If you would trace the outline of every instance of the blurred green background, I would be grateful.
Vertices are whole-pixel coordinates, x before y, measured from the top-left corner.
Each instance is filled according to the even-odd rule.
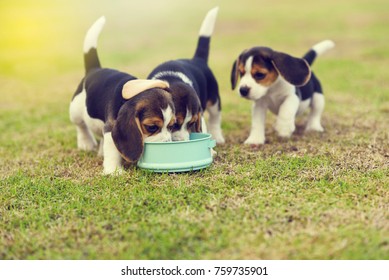
[[[22,94],[19,89],[13,93],[13,83],[23,83],[26,87],[40,85],[44,94],[45,88],[50,91],[49,83],[58,83],[58,86],[64,86],[64,82],[75,85],[83,73],[82,56],[82,42],[87,29],[100,15],[106,15],[107,22],[99,42],[99,55],[104,66],[119,69],[143,78],[156,65],[165,60],[192,56],[194,49],[200,24],[206,12],[214,6],[221,6],[211,46],[210,64],[218,78],[224,99],[238,100],[230,96],[229,73],[232,62],[243,49],[256,45],[265,45],[298,56],[302,55],[311,45],[323,39],[333,39],[336,43],[336,49],[327,56],[334,58],[332,62],[333,68],[332,76],[344,75],[344,71],[357,71],[361,64],[370,64],[367,81],[370,75],[385,75],[384,61],[388,59],[388,41],[387,37],[389,2],[382,0],[326,1],[319,4],[315,1],[300,0],[292,1],[265,1],[255,0],[229,1],[210,1],[200,0],[195,2],[187,0],[178,1],[168,0],[136,1],[127,0],[99,1],[83,1],[39,0],[35,1],[11,0],[2,0],[0,5],[0,77],[7,92],[11,91],[12,96]],[[343,82],[346,87],[351,83],[359,83],[348,76],[344,76]],[[2,93],[3,102],[14,102]],[[350,62],[346,67],[341,61]],[[340,81],[336,89],[342,86]]]

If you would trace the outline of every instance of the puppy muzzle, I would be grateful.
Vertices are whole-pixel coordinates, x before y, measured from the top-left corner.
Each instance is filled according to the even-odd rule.
[[[145,140],[147,142],[170,142],[172,141],[172,137],[171,133],[168,133],[164,134],[160,134],[152,136],[146,137]]]
[[[190,137],[188,131],[179,131],[175,133],[172,133],[172,140],[175,141],[188,141]]]
[[[167,136],[162,138],[161,141],[162,142],[171,142],[172,140],[171,134],[170,134]]]

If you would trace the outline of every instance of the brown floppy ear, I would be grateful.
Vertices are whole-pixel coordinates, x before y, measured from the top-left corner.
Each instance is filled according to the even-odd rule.
[[[198,118],[195,125],[195,132],[202,132],[201,122],[202,123],[201,113],[199,111],[198,116]]]
[[[249,51],[248,49],[244,49],[235,61],[234,61],[231,72],[231,82],[232,90],[234,90],[237,84],[237,82],[239,78],[239,64],[243,55],[247,53]]]
[[[293,85],[298,86],[304,86],[309,80],[311,76],[311,71],[309,65],[305,60],[300,58],[296,58],[284,53],[274,51],[270,58],[274,67],[275,67],[281,76],[287,81]]]
[[[123,85],[122,92],[122,97],[127,100],[144,91],[153,88],[160,88],[165,89],[169,87],[169,85],[167,82],[160,80],[134,79],[136,80],[131,80],[127,82]]]
[[[234,62],[232,67],[231,74],[231,84],[232,90],[234,90],[236,86],[239,76],[238,67],[238,63],[239,65],[240,60],[238,57]]]
[[[143,135],[141,131],[139,119],[136,115],[135,105],[128,102],[121,107],[118,116],[112,130],[112,137],[117,148],[124,159],[129,162],[136,162],[142,155],[144,146],[143,141]]]

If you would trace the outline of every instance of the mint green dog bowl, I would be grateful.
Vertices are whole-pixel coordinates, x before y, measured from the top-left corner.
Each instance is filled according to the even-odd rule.
[[[138,167],[156,172],[184,172],[202,169],[210,166],[213,160],[211,150],[216,144],[215,140],[211,139],[211,135],[206,133],[190,133],[190,140],[186,141],[164,142],[145,142],[144,151],[143,155],[137,163]]]

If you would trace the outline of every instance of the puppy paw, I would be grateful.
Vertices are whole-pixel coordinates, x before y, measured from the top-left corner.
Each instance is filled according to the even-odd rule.
[[[221,132],[214,132],[210,134],[212,135],[212,137],[216,142],[218,144],[224,144],[225,142],[225,140]]]
[[[223,136],[219,135],[221,136],[215,138],[216,143],[219,144],[225,144],[225,140]]]
[[[213,149],[211,149],[211,154],[212,158],[215,158],[217,154],[217,152]]]
[[[260,145],[265,143],[265,138],[263,137],[255,136],[251,136],[251,135],[245,140],[244,144],[247,145]]]
[[[97,148],[97,144],[93,142],[89,141],[78,141],[78,145],[77,143],[78,149],[85,151],[95,151]]]
[[[295,125],[294,120],[292,121],[280,121],[278,120],[275,125],[274,127],[277,132],[278,135],[283,138],[289,138],[295,130]]]
[[[312,131],[319,132],[324,132],[324,129],[320,123],[308,123],[306,126],[305,131],[308,132]]]
[[[110,175],[117,176],[123,174],[124,170],[121,168],[104,168],[103,173],[103,175]]]

